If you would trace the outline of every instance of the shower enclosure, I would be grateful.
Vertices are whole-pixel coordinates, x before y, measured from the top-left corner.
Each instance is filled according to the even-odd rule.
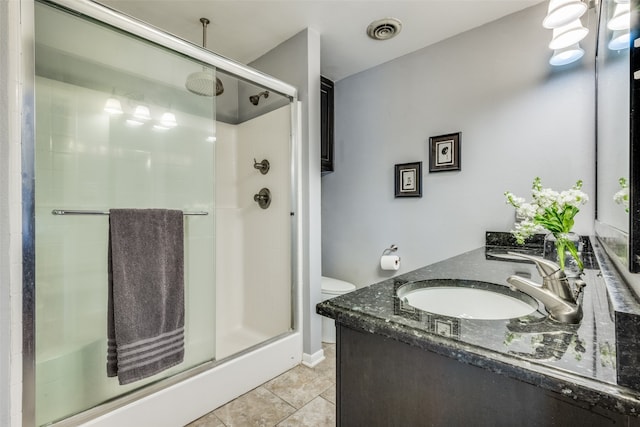
[[[24,308],[35,329],[24,334],[33,337],[32,345],[25,346],[24,425],[92,423],[96,425],[130,425],[141,415],[145,425],[178,425],[194,418],[292,366],[300,360],[301,346],[297,308],[297,251],[296,160],[297,105],[295,88],[88,1],[36,1],[34,29],[35,68],[34,213],[35,241],[35,260],[31,260],[35,275],[33,286],[35,297]],[[176,208],[185,212],[185,355],[183,363],[143,380],[124,386],[106,375],[108,210],[112,208]],[[169,408],[161,401],[169,396],[187,401],[186,408]],[[151,412],[161,421],[150,422]]]

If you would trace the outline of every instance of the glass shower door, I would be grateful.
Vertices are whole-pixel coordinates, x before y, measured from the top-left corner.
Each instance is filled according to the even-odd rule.
[[[215,358],[215,210],[214,201],[215,167],[215,97],[198,95],[185,90],[186,78],[194,73],[207,73],[215,79],[215,71],[174,52],[130,36],[120,31],[38,2],[36,6],[36,168],[35,172],[36,254],[36,422],[41,425],[65,418]],[[209,215],[185,216],[185,358],[181,364],[147,379],[124,386],[106,375],[107,332],[107,265],[108,215],[52,215],[54,209],[106,211],[112,208],[163,208],[205,212]]]

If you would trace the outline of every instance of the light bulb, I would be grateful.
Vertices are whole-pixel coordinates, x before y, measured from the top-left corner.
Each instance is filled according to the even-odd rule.
[[[123,110],[122,110],[120,102],[118,99],[112,97],[107,100],[107,101],[104,108],[104,111],[110,114],[115,115],[123,114]]]
[[[170,112],[165,112],[162,116],[160,122],[163,127],[170,128],[177,126],[177,122],[174,113]]]
[[[618,3],[615,7],[613,16],[610,19],[607,24],[607,27],[611,30],[624,30],[630,28],[630,3]]]
[[[553,50],[561,49],[575,44],[585,38],[589,31],[588,29],[584,27],[579,19],[577,19],[563,26],[553,30],[553,37],[548,47]]]
[[[608,44],[608,48],[611,50],[620,50],[625,49],[630,47],[630,32],[627,30],[618,30],[613,32],[611,40]]]
[[[146,121],[151,119],[150,112],[148,107],[143,105],[138,105],[135,109],[134,113],[134,117],[141,120],[145,120]]]
[[[561,49],[555,50],[553,55],[548,62],[553,66],[560,66],[569,64],[578,60],[584,56],[584,50],[580,48],[579,44],[575,44]]]
[[[587,4],[579,0],[550,0],[547,15],[543,21],[543,27],[550,29],[558,28],[580,18],[587,11]]]

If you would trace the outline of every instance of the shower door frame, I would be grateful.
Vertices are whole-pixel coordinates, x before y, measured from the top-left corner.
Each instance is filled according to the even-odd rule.
[[[35,311],[36,307],[35,254],[35,27],[35,2],[46,4],[99,22],[214,67],[240,79],[257,84],[288,98],[291,111],[290,157],[291,235],[291,310],[292,318],[291,331],[271,339],[257,346],[261,347],[295,333],[301,333],[301,301],[302,293],[300,288],[303,266],[301,249],[303,245],[301,192],[300,145],[301,108],[296,88],[271,76],[155,28],[141,21],[89,0],[20,0],[20,24],[22,59],[20,81],[22,88],[22,121],[21,125],[22,175],[22,343],[22,426],[35,426],[35,384]],[[220,365],[217,360],[192,368],[127,395],[118,397],[112,402],[105,403],[90,410],[91,415],[83,416],[84,412],[70,417],[76,421],[85,421],[150,395]],[[223,360],[222,364],[237,357],[232,356]],[[242,351],[237,356],[247,353]]]

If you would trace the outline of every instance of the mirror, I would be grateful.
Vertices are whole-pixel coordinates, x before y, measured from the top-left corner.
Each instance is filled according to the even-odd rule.
[[[620,3],[614,0],[603,0],[600,6],[598,40],[596,63],[597,152],[596,231],[608,247],[610,255],[614,255],[632,272],[638,271],[636,259],[634,241],[640,239],[640,234],[632,228],[630,218],[635,216],[629,202],[634,199],[628,191],[637,187],[632,185],[633,161],[631,151],[634,119],[630,115],[632,103],[632,80],[630,76],[631,56],[629,23],[636,21],[631,21],[628,14],[622,20],[622,24],[617,25],[613,17],[620,14]]]

